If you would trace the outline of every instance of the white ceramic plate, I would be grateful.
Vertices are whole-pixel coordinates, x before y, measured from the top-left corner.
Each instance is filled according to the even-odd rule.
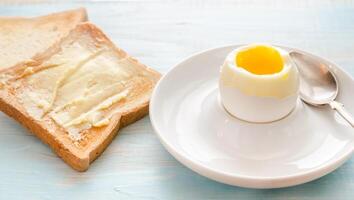
[[[153,93],[150,106],[150,116],[152,124],[160,140],[167,150],[179,161],[196,172],[217,181],[237,186],[256,188],[272,188],[292,186],[310,181],[320,177],[336,169],[350,157],[354,149],[354,131],[350,126],[329,108],[316,108],[308,106],[299,100],[296,108],[288,117],[276,122],[265,124],[254,124],[241,121],[229,115],[220,104],[218,90],[218,84],[219,68],[229,52],[239,45],[235,45],[208,50],[191,56],[177,65],[160,80]],[[332,65],[335,73],[338,77],[340,89],[338,100],[343,103],[350,112],[354,114],[354,102],[353,98],[354,82],[351,77],[335,65],[324,60],[322,61]]]

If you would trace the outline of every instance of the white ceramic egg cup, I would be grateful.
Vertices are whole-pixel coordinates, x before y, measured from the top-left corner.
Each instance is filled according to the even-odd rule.
[[[198,173],[217,181],[237,186],[255,188],[274,188],[291,186],[307,182],[320,177],[336,169],[350,157],[354,150],[354,133],[352,128],[339,116],[329,108],[317,108],[308,106],[299,100],[295,109],[286,117],[278,121],[270,123],[251,123],[240,120],[232,116],[225,110],[220,102],[218,87],[219,69],[227,54],[241,45],[233,45],[209,50],[193,55],[175,66],[160,80],[153,93],[150,105],[150,118],[157,135],[164,146],[174,157],[186,166]],[[332,65],[339,81],[340,90],[338,100],[344,103],[349,112],[354,113],[354,101],[351,95],[354,90],[354,80],[346,73],[337,66],[322,59],[321,61]],[[291,48],[281,47],[288,50]]]

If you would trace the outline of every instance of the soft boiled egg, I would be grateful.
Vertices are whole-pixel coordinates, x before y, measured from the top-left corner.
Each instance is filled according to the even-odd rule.
[[[252,122],[271,122],[282,118],[289,114],[294,109],[298,97],[299,83],[298,71],[292,63],[288,52],[278,47],[260,44],[254,44],[237,48],[228,54],[224,63],[221,67],[219,86],[221,100],[226,110],[234,116],[240,119]]]

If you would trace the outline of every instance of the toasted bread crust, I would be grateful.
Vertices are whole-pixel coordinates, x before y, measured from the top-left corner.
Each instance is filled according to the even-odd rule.
[[[91,163],[103,152],[117,134],[119,129],[145,116],[148,112],[149,100],[152,88],[148,91],[144,91],[144,95],[135,106],[127,110],[122,113],[118,113],[111,117],[109,125],[99,128],[93,128],[90,131],[90,137],[88,137],[78,147],[63,129],[54,122],[42,121],[38,121],[32,118],[12,94],[11,90],[0,90],[0,110],[21,123],[44,142],[50,146],[64,161],[77,171],[86,171]],[[87,22],[79,25],[73,32],[85,34],[89,33],[98,45],[103,44],[110,46],[119,56],[128,56],[124,51],[116,47],[101,30],[92,24]],[[46,51],[33,57],[34,63],[40,63],[48,57],[48,55],[55,53],[60,46],[60,41]],[[156,83],[160,76],[160,74],[140,63],[136,60],[132,59],[133,62],[143,70],[145,70],[150,73]],[[2,72],[11,74],[20,72],[27,63],[24,62]],[[71,33],[68,37],[73,37]],[[66,37],[61,40],[64,41]]]
[[[35,120],[25,112],[23,107],[19,104],[16,99],[12,96],[2,92],[0,92],[0,110],[9,116],[17,121],[25,127],[31,132],[33,133],[45,143],[49,145],[59,156],[71,166],[78,171],[82,171],[88,168],[89,162],[88,158],[79,158],[70,151],[62,141],[57,139],[54,135],[48,133],[48,131],[42,124]]]

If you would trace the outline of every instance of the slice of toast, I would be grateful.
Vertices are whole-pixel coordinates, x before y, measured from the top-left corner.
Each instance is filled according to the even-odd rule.
[[[32,58],[36,53],[41,52],[47,49],[52,45],[59,41],[62,37],[66,35],[80,23],[87,20],[87,15],[84,8],[80,8],[80,9],[65,11],[44,16],[32,18],[16,17],[0,17],[0,70],[7,68],[16,64],[19,62]]]
[[[79,25],[66,37],[46,51],[32,58],[30,62],[22,62],[8,69],[1,74],[0,105],[1,110],[22,124],[46,143],[67,163],[73,168],[79,171],[84,171],[88,169],[90,163],[100,155],[113,139],[119,129],[139,119],[148,113],[148,107],[150,96],[154,86],[160,77],[159,73],[143,65],[118,48],[94,25],[87,22]]]

